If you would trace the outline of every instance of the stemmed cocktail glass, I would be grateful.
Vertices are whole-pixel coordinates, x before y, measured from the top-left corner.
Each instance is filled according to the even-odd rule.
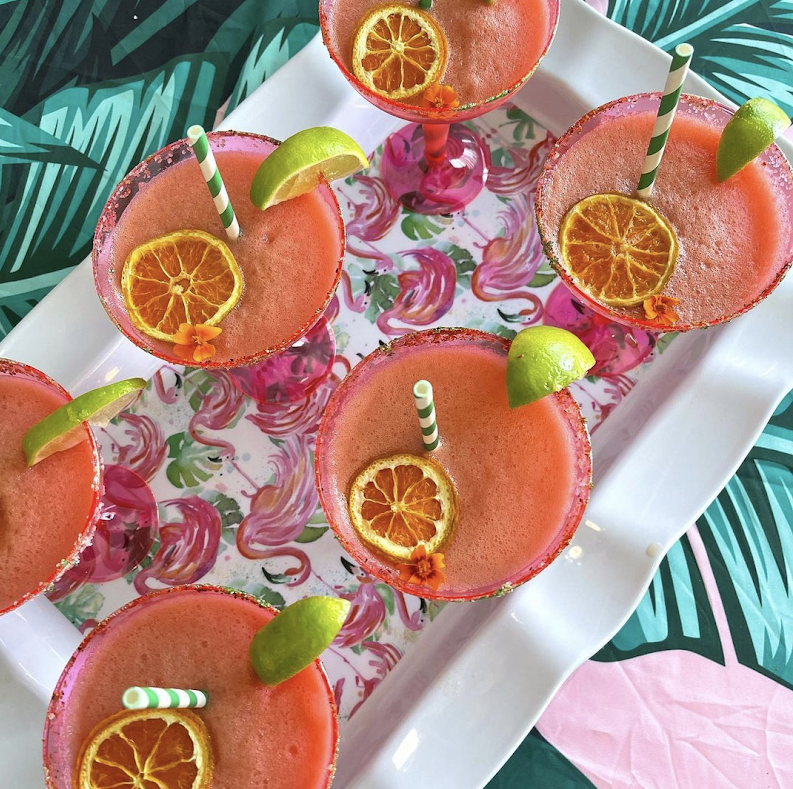
[[[331,56],[351,85],[376,107],[409,123],[385,141],[381,165],[381,174],[390,192],[407,208],[422,214],[446,214],[460,211],[476,197],[486,182],[490,165],[490,151],[485,142],[463,123],[478,117],[501,105],[526,82],[548,50],[556,30],[559,14],[559,0],[522,0],[517,5],[524,14],[534,13],[545,21],[529,28],[521,15],[508,19],[493,16],[515,7],[514,3],[503,5],[485,3],[481,0],[434,0],[427,13],[437,17],[449,37],[450,63],[445,80],[453,73],[465,75],[466,84],[507,64],[511,66],[493,78],[494,91],[470,101],[461,88],[457,107],[422,106],[419,98],[397,101],[380,94],[363,84],[356,76],[350,64],[351,36],[356,14],[378,4],[359,0],[319,0],[319,15],[323,38]],[[502,23],[500,34],[509,38],[496,52],[486,40],[477,40],[488,20]],[[466,19],[471,19],[470,26],[461,26]]]

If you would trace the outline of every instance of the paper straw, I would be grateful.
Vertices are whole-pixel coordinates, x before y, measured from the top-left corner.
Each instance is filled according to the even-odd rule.
[[[135,710],[155,708],[159,709],[172,708],[201,708],[206,706],[208,699],[207,694],[199,690],[185,690],[181,689],[133,686],[125,690],[122,696],[122,704],[126,709]]]
[[[639,197],[646,199],[650,197],[665,148],[670,128],[674,118],[682,88],[694,50],[690,44],[684,43],[676,46],[673,53],[672,62],[663,93],[649,146],[637,190]]]
[[[414,384],[413,393],[417,410],[425,449],[431,452],[439,446],[439,439],[434,404],[432,384],[425,380],[420,380]]]
[[[188,128],[187,135],[188,141],[193,149],[223,225],[230,240],[236,240],[240,234],[240,228],[221,176],[204,130],[201,126],[195,125]]]

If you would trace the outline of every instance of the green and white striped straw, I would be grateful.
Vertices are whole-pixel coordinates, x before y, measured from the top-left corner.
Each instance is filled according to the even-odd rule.
[[[684,43],[675,47],[669,72],[663,93],[637,190],[638,196],[647,200],[652,192],[665,148],[671,125],[673,121],[684,82],[694,50],[690,44]]]
[[[432,386],[429,381],[421,380],[414,384],[413,393],[417,410],[425,449],[429,451],[435,450],[439,444],[439,436],[437,427]]]
[[[187,139],[193,149],[223,225],[230,240],[236,240],[240,234],[240,227],[223,182],[205,132],[201,125],[194,125],[187,130]]]
[[[134,686],[126,689],[122,696],[122,704],[128,710],[179,708],[201,708],[206,706],[209,697],[205,692],[198,690],[188,690],[169,688],[145,687]]]

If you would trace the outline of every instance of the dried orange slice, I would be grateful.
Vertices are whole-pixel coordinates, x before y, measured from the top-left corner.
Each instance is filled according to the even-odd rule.
[[[408,561],[417,546],[424,545],[428,554],[437,553],[452,536],[457,522],[457,496],[454,484],[443,468],[435,461],[425,457],[407,454],[399,454],[376,460],[363,469],[352,481],[348,501],[352,524],[362,541],[379,553],[395,561]]]
[[[156,339],[171,341],[182,323],[217,325],[239,301],[243,287],[242,273],[229,247],[220,239],[206,232],[194,230],[181,230],[154,239],[135,248],[125,262],[121,279],[121,290],[132,322],[139,330]]]
[[[677,238],[669,222],[648,203],[620,194],[596,194],[582,200],[572,207],[563,219],[559,234],[560,250],[564,267],[579,287],[596,300],[610,306],[633,306],[661,292],[674,271],[678,254]]]
[[[442,78],[448,61],[448,44],[445,34],[433,17],[416,7],[387,2],[370,10],[361,20],[354,36],[352,62],[354,74],[362,84],[378,94],[394,100],[404,100],[417,95]]]
[[[90,732],[83,745],[77,763],[77,789],[114,789],[118,787],[156,789],[207,789],[211,785],[214,762],[207,729],[200,717],[190,711],[167,709],[147,709],[136,711],[122,711],[103,720]]]

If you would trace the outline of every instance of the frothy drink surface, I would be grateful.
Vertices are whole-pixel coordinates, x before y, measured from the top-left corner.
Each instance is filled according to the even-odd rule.
[[[347,507],[347,491],[354,475],[376,458],[399,453],[422,454],[423,448],[412,392],[413,382],[427,378],[433,385],[441,447],[431,454],[443,465],[458,487],[461,520],[454,538],[444,551],[446,562],[446,584],[440,588],[468,591],[514,579],[552,544],[559,535],[576,494],[578,459],[574,431],[561,400],[554,395],[512,411],[508,408],[505,383],[506,349],[455,339],[438,344],[402,348],[368,366],[329,423],[320,463],[334,523],[344,523],[352,534]]]
[[[234,366],[234,361],[279,345],[295,335],[303,325],[317,318],[332,291],[340,261],[342,246],[338,212],[317,190],[262,211],[252,205],[248,191],[257,169],[272,148],[268,142],[234,138],[227,142],[212,139],[212,148],[243,232],[237,241],[227,241],[244,275],[244,290],[240,302],[220,324],[223,332],[213,343],[218,350],[213,360]],[[124,261],[136,246],[177,230],[192,229],[207,231],[226,241],[225,233],[196,161],[191,156],[168,167],[145,184],[129,204],[100,255],[114,268],[117,288],[120,284]],[[145,342],[165,355],[173,355],[172,346],[144,336]]]

